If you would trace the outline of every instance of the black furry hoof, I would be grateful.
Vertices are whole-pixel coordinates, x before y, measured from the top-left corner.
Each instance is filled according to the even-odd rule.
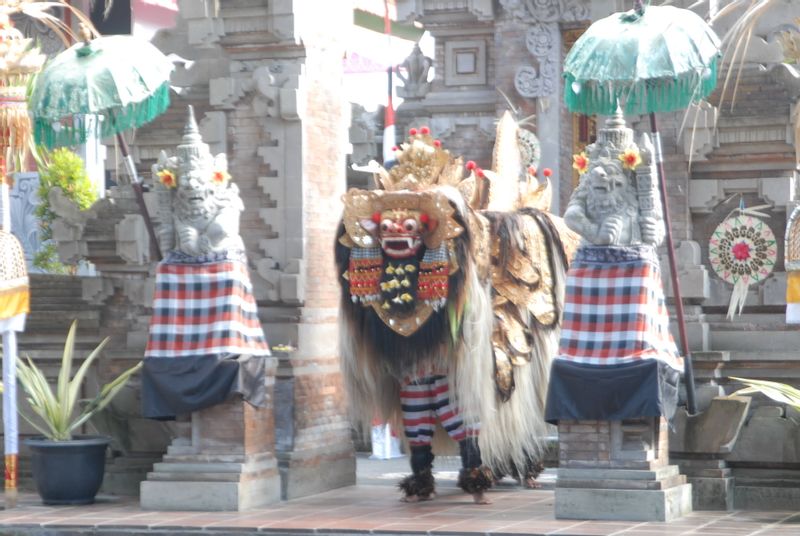
[[[404,499],[408,502],[420,501],[425,500],[430,500],[435,494],[435,484],[431,469],[427,469],[415,474],[409,475],[399,482],[398,487],[404,494]]]
[[[458,484],[461,489],[470,494],[481,494],[492,487],[494,480],[494,475],[491,469],[484,465],[467,469],[461,469],[459,473]]]

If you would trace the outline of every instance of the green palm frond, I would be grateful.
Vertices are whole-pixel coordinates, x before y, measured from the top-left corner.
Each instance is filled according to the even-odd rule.
[[[735,392],[731,396],[760,393],[775,401],[789,405],[796,409],[800,410],[800,390],[791,386],[782,383],[764,380],[749,379],[734,377],[729,378],[742,383],[748,386]]]
[[[38,419],[30,417],[20,410],[20,415],[39,432],[49,439],[56,441],[68,441],[73,431],[82,425],[98,412],[104,409],[141,367],[141,362],[121,374],[103,387],[94,399],[80,407],[80,392],[81,386],[92,363],[99,357],[109,338],[104,339],[90,354],[71,378],[77,322],[73,321],[66,340],[55,391],[49,384],[44,374],[29,357],[18,362],[18,379],[26,395],[26,399],[32,411],[37,415]]]

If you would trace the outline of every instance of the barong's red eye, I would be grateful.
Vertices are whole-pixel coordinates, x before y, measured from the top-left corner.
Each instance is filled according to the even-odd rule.
[[[381,221],[381,214],[382,213],[375,211],[371,217],[371,219],[375,224],[379,224]]]
[[[414,232],[418,229],[418,224],[416,220],[412,218],[408,218],[410,219],[406,219],[403,223],[403,228],[408,232]]]

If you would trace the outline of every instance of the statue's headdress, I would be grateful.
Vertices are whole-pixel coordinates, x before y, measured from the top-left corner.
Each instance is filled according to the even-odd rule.
[[[187,112],[187,119],[183,132],[182,143],[177,146],[176,155],[170,158],[162,151],[157,165],[155,165],[153,171],[163,185],[169,188],[177,187],[179,178],[196,169],[204,170],[208,169],[212,170],[208,180],[219,185],[226,185],[230,179],[227,169],[227,159],[224,153],[216,156],[211,155],[209,145],[203,142],[194,114],[193,106],[189,105]]]

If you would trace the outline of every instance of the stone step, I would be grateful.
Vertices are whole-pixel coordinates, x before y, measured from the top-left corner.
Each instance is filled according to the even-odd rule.
[[[783,311],[779,312],[755,312],[745,309],[744,313],[735,316],[732,320],[727,318],[725,310],[720,312],[704,310],[703,320],[709,323],[716,324],[723,326],[738,326],[749,327],[755,325],[766,325],[785,326],[785,314]],[[796,328],[800,330],[800,326]]]
[[[789,352],[800,348],[800,330],[782,330],[768,329],[755,331],[735,330],[724,331],[712,329],[709,335],[710,348],[720,351],[751,352],[755,353],[768,352]]]
[[[737,377],[776,381],[800,386],[800,370],[796,362],[768,362],[758,363],[749,361],[747,362],[728,362],[716,364],[712,363],[694,363],[694,373],[698,382],[712,380],[721,385],[733,384],[729,377]]]
[[[726,129],[745,129],[748,127],[769,126],[778,125],[787,126],[789,122],[785,114],[779,115],[764,115],[750,116],[739,118],[732,118],[725,115],[720,117],[717,125],[719,130]]]
[[[612,489],[623,490],[663,490],[686,484],[687,480],[685,475],[677,474],[673,476],[659,480],[628,480],[620,479],[598,480],[579,480],[563,479],[559,478],[556,483],[556,488],[578,488],[604,490]]]
[[[797,485],[785,487],[777,486],[740,485],[737,478],[734,490],[734,508],[740,510],[756,510],[760,511],[777,510],[795,511],[800,503],[800,489]]]
[[[202,471],[182,472],[184,471],[174,472],[147,472],[147,481],[157,481],[180,482],[188,481],[195,482],[238,482],[244,479],[246,475],[242,473],[230,472],[206,472]]]
[[[672,477],[679,474],[679,469],[677,465],[669,465],[653,470],[610,469],[558,468],[557,473],[558,480],[659,480]]]
[[[65,336],[73,320],[77,319],[80,327],[85,330],[92,328],[99,328],[99,311],[70,311],[68,315],[59,317],[55,315],[50,315],[43,312],[32,312],[26,320],[26,331],[31,330],[45,330],[52,333],[57,333],[61,332]]]

